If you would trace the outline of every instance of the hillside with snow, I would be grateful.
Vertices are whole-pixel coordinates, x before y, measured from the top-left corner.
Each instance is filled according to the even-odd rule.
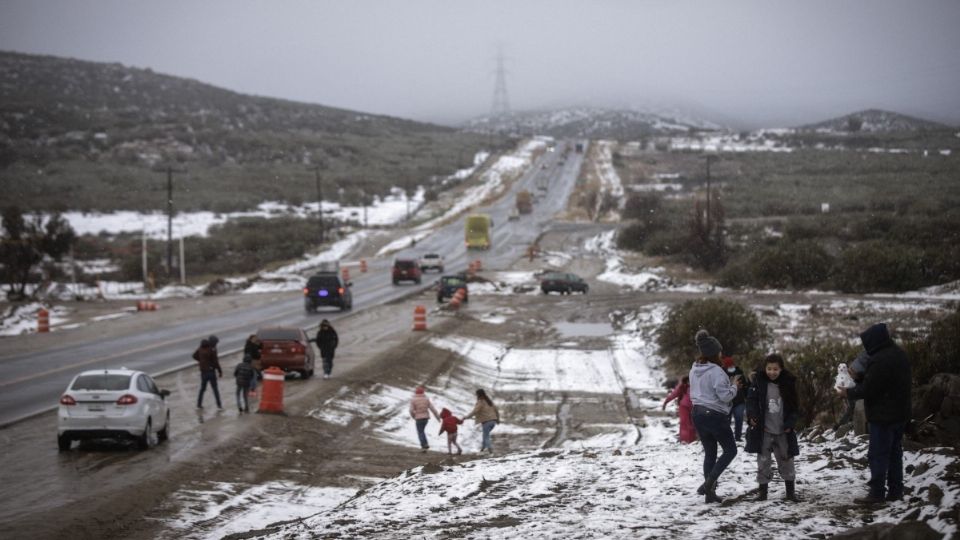
[[[630,109],[608,109],[593,107],[572,107],[560,109],[533,111],[519,111],[505,117],[482,117],[468,121],[464,127],[469,131],[514,133],[524,135],[547,135],[559,138],[586,138],[599,139],[608,138],[624,140],[636,139],[653,135],[667,135],[684,134],[694,131],[713,131],[721,129],[719,125],[684,113],[675,109],[650,110]]]

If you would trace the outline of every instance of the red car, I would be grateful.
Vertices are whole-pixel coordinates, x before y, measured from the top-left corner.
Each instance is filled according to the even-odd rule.
[[[414,259],[395,259],[392,271],[392,281],[395,286],[401,281],[412,281],[420,285],[422,277],[422,272],[418,261]]]
[[[271,327],[258,329],[257,335],[262,344],[260,364],[260,368],[277,367],[287,372],[297,371],[305,379],[314,375],[315,353],[306,334],[302,329],[295,327]]]

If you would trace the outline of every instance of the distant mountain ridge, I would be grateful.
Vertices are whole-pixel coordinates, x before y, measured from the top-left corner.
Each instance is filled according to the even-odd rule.
[[[936,122],[921,119],[894,112],[877,109],[869,109],[816,123],[800,126],[796,130],[805,131],[811,131],[822,130],[840,132],[883,133],[949,130],[950,126]]]
[[[548,135],[560,138],[576,137],[585,138],[612,138],[626,140],[650,136],[684,134],[694,131],[714,131],[723,129],[720,125],[674,111],[663,112],[634,109],[608,109],[596,107],[571,107],[558,109],[534,111],[519,111],[503,117],[480,117],[467,122],[463,128],[472,131],[514,133],[522,135]]]

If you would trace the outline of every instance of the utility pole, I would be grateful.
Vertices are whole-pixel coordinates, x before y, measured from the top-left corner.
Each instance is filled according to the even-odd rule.
[[[323,197],[321,178],[319,174],[320,165],[317,165],[311,168],[315,173],[318,207],[320,241],[321,245],[325,240],[325,230],[322,205]]]
[[[168,224],[167,253],[167,262],[166,275],[169,279],[172,274],[173,253],[172,232],[172,223],[174,211],[173,204],[173,188],[172,177],[173,173],[185,173],[185,170],[174,170],[173,167],[168,165],[166,168],[167,180],[167,193],[168,197],[167,202]]]
[[[494,119],[501,119],[510,116],[510,109],[506,83],[506,75],[504,65],[504,59],[502,50],[499,50],[497,58],[497,67],[494,94],[491,115]]]
[[[708,154],[705,156],[706,162],[706,179],[707,187],[706,210],[707,215],[706,218],[706,228],[708,232],[712,229],[710,228],[711,214],[711,181],[710,168],[711,162],[717,159],[717,155]]]

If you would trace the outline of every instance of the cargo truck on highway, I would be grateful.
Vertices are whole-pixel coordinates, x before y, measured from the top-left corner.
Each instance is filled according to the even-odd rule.
[[[527,190],[522,190],[516,193],[516,208],[519,214],[531,214],[533,207],[531,193]]]
[[[488,214],[473,214],[467,216],[465,223],[465,240],[467,249],[489,249],[491,246],[491,230],[493,222]]]

